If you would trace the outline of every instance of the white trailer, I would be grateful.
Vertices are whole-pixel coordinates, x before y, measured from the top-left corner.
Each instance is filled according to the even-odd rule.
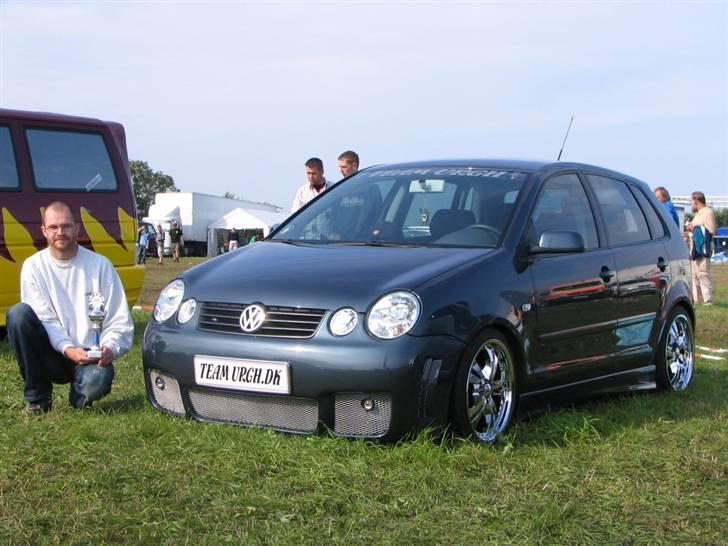
[[[167,192],[165,193],[156,193],[154,202],[150,207],[148,216],[142,219],[156,225],[161,224],[168,234],[172,221],[178,221],[183,233],[185,255],[207,256],[208,227],[213,223],[234,209],[241,208],[252,210],[267,211],[276,213],[281,211],[282,207],[270,204],[217,196],[193,192]],[[168,251],[169,237],[165,238],[165,250]]]

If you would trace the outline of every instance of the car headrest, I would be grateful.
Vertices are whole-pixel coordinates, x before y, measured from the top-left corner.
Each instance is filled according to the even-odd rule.
[[[433,216],[430,225],[430,233],[433,239],[437,239],[445,235],[459,230],[476,223],[475,217],[473,212],[469,210],[459,210],[443,209],[437,211]]]

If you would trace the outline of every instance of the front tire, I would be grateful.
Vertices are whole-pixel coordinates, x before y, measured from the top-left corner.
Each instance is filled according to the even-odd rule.
[[[695,354],[693,326],[692,321],[685,310],[677,308],[672,310],[666,322],[667,326],[660,340],[658,350],[656,362],[656,378],[658,387],[667,390],[680,391],[686,389],[691,380],[694,368]]]
[[[492,443],[507,429],[514,417],[517,397],[515,365],[512,351],[506,338],[496,329],[488,329],[483,332],[469,345],[464,354],[455,377],[452,412],[454,425],[458,433],[481,442]]]

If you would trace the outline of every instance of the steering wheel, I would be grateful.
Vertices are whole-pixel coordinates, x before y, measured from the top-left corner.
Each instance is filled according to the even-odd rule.
[[[499,230],[491,226],[483,224],[471,224],[464,229],[471,230],[483,232],[487,233],[488,235],[492,237],[492,241],[488,241],[488,244],[496,245],[498,243],[501,234]]]

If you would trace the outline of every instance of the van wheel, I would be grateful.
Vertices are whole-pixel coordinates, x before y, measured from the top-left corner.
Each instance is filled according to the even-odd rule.
[[[456,374],[454,386],[452,414],[455,428],[463,436],[471,437],[480,442],[491,443],[495,441],[498,435],[506,430],[514,417],[517,397],[514,361],[508,342],[501,333],[493,329],[488,329],[479,335],[467,348]]]
[[[668,325],[663,334],[659,343],[656,362],[656,380],[659,388],[668,390],[679,391],[686,389],[690,382],[693,374],[695,355],[693,328],[691,319],[683,309],[677,308],[671,311],[666,324]]]

